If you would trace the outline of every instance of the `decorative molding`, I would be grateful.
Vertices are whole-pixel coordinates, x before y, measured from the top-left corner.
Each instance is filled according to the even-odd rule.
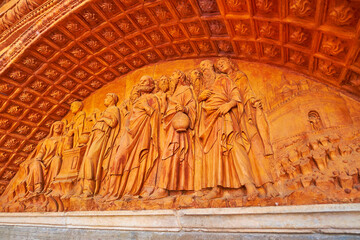
[[[26,226],[91,229],[104,229],[113,230],[136,231],[178,232],[183,231],[223,232],[244,233],[315,233],[313,232],[328,234],[360,234],[360,230],[358,222],[360,221],[360,204],[325,204],[323,205],[285,206],[263,207],[233,208],[216,208],[173,210],[140,210],[136,211],[74,212],[48,213],[0,213],[0,224],[10,226]]]

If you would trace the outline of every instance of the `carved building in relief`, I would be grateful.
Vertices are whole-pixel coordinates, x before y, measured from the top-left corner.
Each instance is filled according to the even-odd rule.
[[[54,211],[225,207],[350,202],[360,202],[359,164],[360,158],[360,124],[359,83],[360,65],[359,30],[359,3],[351,0],[342,1],[327,0],[319,2],[308,0],[287,1],[283,4],[275,0],[259,1],[210,0],[142,1],[112,0],[79,0],[49,1],[21,0],[4,4],[0,24],[0,76],[0,211]]]

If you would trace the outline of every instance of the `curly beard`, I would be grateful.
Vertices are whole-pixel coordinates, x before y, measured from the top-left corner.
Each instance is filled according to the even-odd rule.
[[[207,88],[211,86],[215,80],[216,78],[216,74],[213,70],[209,69],[208,69],[203,72],[204,84],[206,87]]]
[[[172,79],[171,81],[170,79],[169,86],[169,93],[172,95],[174,93],[179,82],[179,80],[177,79]]]
[[[150,86],[139,86],[141,85],[137,86],[137,92],[142,93],[140,94],[145,93],[151,93],[155,88],[155,86],[154,85]]]

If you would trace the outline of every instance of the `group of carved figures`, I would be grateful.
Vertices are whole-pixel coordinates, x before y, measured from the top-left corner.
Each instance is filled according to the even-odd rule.
[[[172,192],[193,194],[204,199],[211,199],[223,196],[230,189],[245,188],[249,199],[257,198],[259,186],[265,189],[267,196],[272,197],[279,195],[273,186],[273,179],[269,162],[272,158],[273,152],[270,141],[268,125],[261,102],[255,95],[250,86],[246,75],[237,68],[232,61],[226,58],[220,58],[214,63],[209,60],[201,61],[199,69],[193,69],[188,74],[176,69],[170,77],[162,76],[157,81],[148,76],[143,76],[131,92],[130,97],[117,108],[118,96],[114,93],[108,93],[104,101],[107,110],[100,112],[95,112],[87,118],[81,102],[73,102],[71,106],[73,117],[69,124],[59,121],[54,123],[47,138],[40,143],[37,148],[21,166],[18,175],[23,177],[5,191],[4,195],[50,194],[52,190],[51,185],[61,168],[63,150],[79,147],[87,143],[86,149],[77,178],[76,189],[73,195],[83,197],[96,197],[107,201],[140,197],[147,199],[159,199],[169,196]],[[84,129],[86,119],[93,119],[92,131],[86,136]]]
[[[294,145],[286,149],[287,153],[279,162],[281,166],[278,167],[280,179],[287,183],[286,191],[289,193],[302,187],[307,187],[314,183],[318,188],[328,190],[332,187],[339,185],[347,194],[351,192],[353,188],[360,189],[359,180],[358,159],[360,159],[360,150],[359,137],[355,135],[352,140],[344,140],[344,136],[340,137],[332,128],[330,133],[328,131],[317,133],[317,132],[309,134],[306,138],[307,140]]]

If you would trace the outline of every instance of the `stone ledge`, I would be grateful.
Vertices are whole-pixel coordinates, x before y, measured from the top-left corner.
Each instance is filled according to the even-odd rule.
[[[108,229],[132,231],[182,232],[191,232],[195,231],[210,232],[258,233],[305,233],[360,234],[360,204],[325,204],[323,205],[311,205],[264,207],[188,209],[182,210],[152,210],[130,211],[63,212],[57,213],[0,213],[0,225],[9,225],[20,226],[70,228],[99,229]]]

